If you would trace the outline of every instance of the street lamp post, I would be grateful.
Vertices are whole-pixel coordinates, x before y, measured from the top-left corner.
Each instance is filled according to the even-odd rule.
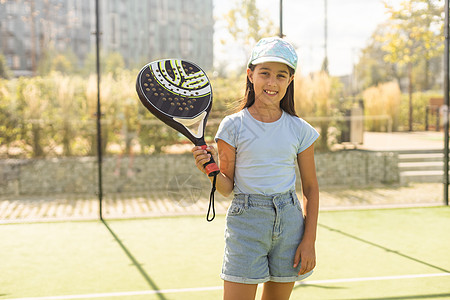
[[[280,23],[279,28],[280,28],[279,37],[282,38],[284,37],[283,30],[283,0],[280,0],[279,18]]]

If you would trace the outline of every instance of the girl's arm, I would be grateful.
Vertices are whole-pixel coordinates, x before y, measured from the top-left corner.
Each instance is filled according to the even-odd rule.
[[[206,172],[203,165],[209,161],[212,154],[215,161],[217,162],[221,172],[217,175],[216,188],[222,195],[226,196],[230,195],[233,190],[234,186],[235,153],[235,148],[230,145],[222,140],[220,138],[217,142],[218,154],[219,154],[217,158],[217,153],[213,146],[208,146],[205,151],[199,147],[194,147],[192,150],[197,166],[199,170],[206,174]],[[212,181],[213,177],[208,177]]]
[[[319,190],[315,167],[314,156],[314,147],[313,145],[297,155],[300,173],[301,177],[303,198],[302,196],[304,218],[305,218],[303,238],[297,250],[294,261],[294,267],[296,267],[301,259],[301,266],[299,274],[302,275],[312,270],[316,266],[315,248],[316,232],[317,228],[319,205]]]

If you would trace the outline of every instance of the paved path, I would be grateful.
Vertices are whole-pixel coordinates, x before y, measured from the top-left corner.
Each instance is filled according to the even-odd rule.
[[[439,149],[444,149],[444,132],[426,131],[428,132],[403,132],[387,133],[369,132],[365,132],[363,141],[365,143],[359,147],[363,149],[382,151],[407,150],[416,150]]]
[[[443,192],[442,184],[434,183],[424,183],[422,184],[412,184],[408,186],[379,187],[359,189],[355,188],[344,188],[322,189],[320,193],[321,209],[326,210],[400,207],[443,205]],[[77,195],[63,195],[51,197],[30,197],[18,199],[0,199],[0,223],[66,220],[80,220],[99,219],[99,201],[95,196],[89,197],[81,197]],[[106,196],[103,203],[103,216],[108,219],[165,216],[205,215],[208,207],[208,195],[202,195],[194,199],[189,197],[179,198],[175,201],[172,196],[164,192],[136,195],[125,194],[112,197]],[[215,208],[217,214],[225,214],[231,198],[225,198],[216,192]]]

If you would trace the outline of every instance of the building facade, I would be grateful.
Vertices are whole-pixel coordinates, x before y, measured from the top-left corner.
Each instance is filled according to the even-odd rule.
[[[101,53],[119,52],[122,56],[127,67],[138,67],[152,60],[163,58],[174,57],[192,60],[207,70],[213,67],[213,29],[214,25],[212,0],[99,0],[100,10]],[[87,56],[95,51],[95,1],[89,0],[2,0],[0,4],[0,53],[4,55],[8,65],[16,76],[37,74],[39,61],[48,53],[74,53],[79,65],[83,64]]]

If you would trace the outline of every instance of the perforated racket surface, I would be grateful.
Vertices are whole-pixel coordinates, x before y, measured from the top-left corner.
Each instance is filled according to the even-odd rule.
[[[141,69],[137,78],[136,89],[140,99],[144,106],[158,118],[187,137],[196,145],[200,146],[205,145],[204,136],[204,130],[209,112],[212,104],[212,89],[208,78],[203,70],[192,62],[174,59],[166,59],[149,63]],[[198,129],[193,131],[189,127],[198,122]]]

